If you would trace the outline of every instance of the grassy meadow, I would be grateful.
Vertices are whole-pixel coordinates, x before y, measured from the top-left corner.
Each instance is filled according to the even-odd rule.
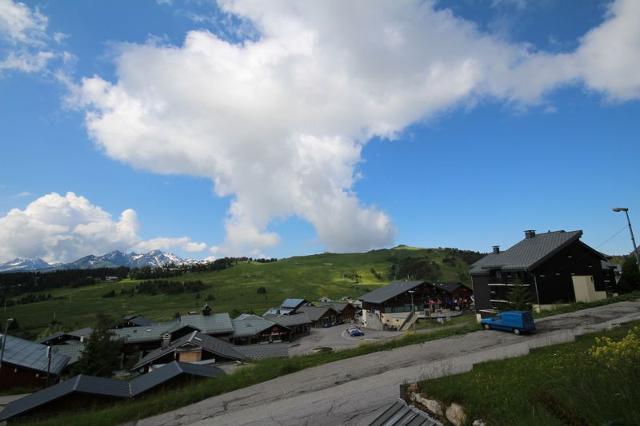
[[[471,372],[421,382],[418,389],[425,395],[448,403],[455,402],[462,404],[468,416],[469,424],[475,419],[482,419],[489,425],[640,425],[640,391],[637,385],[640,375],[640,368],[635,363],[622,369],[610,368],[596,362],[588,350],[597,343],[597,338],[607,337],[616,341],[625,336],[631,328],[640,324],[636,321],[598,334],[581,336],[574,342],[534,350],[526,356],[505,360],[488,362],[476,365]]]
[[[56,289],[50,292],[55,299],[0,309],[0,318],[16,318],[23,332],[34,336],[44,332],[54,319],[66,329],[73,329],[91,325],[97,313],[104,313],[117,317],[133,313],[138,313],[155,320],[167,320],[173,318],[175,312],[184,313],[200,309],[209,296],[208,302],[216,312],[255,312],[260,314],[270,307],[278,305],[284,298],[295,297],[317,300],[323,296],[337,299],[346,296],[357,297],[392,280],[391,265],[400,259],[408,257],[424,257],[438,264],[442,281],[460,281],[468,283],[467,264],[456,252],[445,249],[417,249],[404,246],[392,249],[376,250],[365,253],[343,254],[324,254],[288,258],[272,263],[243,262],[223,271],[200,273],[189,273],[169,280],[200,280],[209,287],[198,294],[187,293],[172,295],[121,295],[121,291],[135,287],[139,281],[125,280],[115,283],[104,282],[85,287]],[[114,289],[117,297],[106,298],[101,296]],[[261,286],[267,290],[265,294],[256,293]],[[456,261],[444,261],[447,257]]]

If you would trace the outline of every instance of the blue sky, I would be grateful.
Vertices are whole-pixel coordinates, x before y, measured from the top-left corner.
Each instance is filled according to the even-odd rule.
[[[260,39],[259,24],[220,11],[216,3],[204,1],[146,1],[25,1],[26,7],[47,17],[45,48],[74,58],[65,62],[56,58],[37,71],[6,70],[0,74],[0,125],[2,154],[0,158],[0,218],[13,209],[23,210],[46,194],[74,192],[116,219],[127,209],[134,209],[139,223],[134,239],[110,241],[103,235],[96,241],[82,241],[66,252],[71,258],[83,250],[154,248],[153,243],[141,243],[158,237],[182,238],[214,248],[195,251],[178,242],[168,249],[189,258],[240,252],[280,257],[314,253],[337,247],[348,250],[403,244],[425,247],[454,247],[486,251],[495,243],[506,247],[521,239],[522,230],[583,229],[583,241],[608,254],[629,253],[631,247],[623,216],[611,213],[611,206],[629,206],[632,219],[640,217],[638,161],[640,157],[640,105],[635,87],[625,87],[628,96],[581,77],[544,88],[534,99],[480,92],[416,113],[420,118],[403,119],[390,134],[372,134],[357,144],[362,149],[352,170],[356,180],[338,189],[357,196],[358,203],[388,218],[394,231],[378,239],[364,237],[360,247],[358,237],[381,229],[364,227],[346,243],[336,235],[352,225],[318,232],[330,225],[293,203],[289,209],[274,209],[260,216],[234,218],[240,226],[255,227],[261,236],[278,235],[277,242],[245,239],[236,245],[227,226],[230,205],[241,189],[233,189],[223,196],[214,192],[215,171],[189,175],[191,166],[173,173],[130,154],[109,152],[115,146],[105,133],[89,133],[85,119],[89,110],[108,113],[94,102],[93,107],[67,101],[73,87],[82,87],[82,79],[96,76],[115,86],[120,79],[133,81],[132,70],[118,70],[118,57],[131,46],[147,45],[180,49],[189,30],[206,30],[231,43]],[[492,36],[509,46],[527,46],[531,51],[558,54],[576,52],[585,33],[605,23],[608,4],[596,1],[572,2],[538,1],[440,1],[433,6],[436,11],[450,10],[458,21],[475,25],[477,32]],[[50,234],[35,233],[31,245],[17,244],[2,257],[35,253],[49,260],[56,258],[57,242],[44,252],[39,245]],[[20,240],[20,227],[6,227],[3,237]],[[69,35],[58,43],[51,40],[56,32]],[[321,216],[331,217],[334,213],[320,204]],[[0,48],[13,49],[17,43],[4,43]]]

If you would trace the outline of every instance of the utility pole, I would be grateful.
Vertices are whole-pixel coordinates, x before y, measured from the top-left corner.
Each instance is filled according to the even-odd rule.
[[[50,377],[50,370],[52,354],[52,350],[51,346],[47,346],[47,370],[46,387],[49,387]]]
[[[632,243],[633,247],[633,252],[635,256],[636,260],[636,265],[639,270],[640,270],[640,258],[634,236],[628,212],[629,208],[618,207],[611,209],[615,212],[624,212],[626,217],[630,233]]]
[[[8,318],[6,321],[4,331],[2,342],[2,345],[0,349],[0,370],[1,372],[3,357],[4,353],[6,344],[7,334],[10,323],[13,322],[13,318]]]

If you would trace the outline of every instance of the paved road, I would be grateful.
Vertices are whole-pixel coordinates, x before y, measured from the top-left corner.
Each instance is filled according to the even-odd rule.
[[[521,350],[534,339],[538,342],[553,338],[576,328],[603,327],[614,322],[640,320],[640,301],[619,303],[551,317],[538,321],[538,332],[535,337],[521,336],[493,331],[480,331],[468,334],[370,354],[308,369],[269,381],[205,400],[177,410],[136,422],[138,426],[211,425],[336,425],[340,424],[357,425],[367,424],[383,408],[398,397],[399,385],[429,377],[437,370],[458,371],[464,363],[482,361],[484,355],[504,351]]]
[[[346,331],[349,325],[345,324],[327,328],[312,328],[309,336],[306,336],[291,344],[289,351],[290,356],[312,353],[315,349],[323,347],[329,347],[335,350],[345,349],[358,346],[360,344],[392,339],[403,335],[403,332],[380,331],[364,329],[365,335],[358,337],[351,337]]]

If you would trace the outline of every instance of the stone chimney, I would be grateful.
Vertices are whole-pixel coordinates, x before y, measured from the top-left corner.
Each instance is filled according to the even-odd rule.
[[[525,239],[530,239],[536,236],[535,230],[526,230],[524,231],[525,237]]]
[[[498,245],[494,245],[493,247],[492,245],[492,250],[493,254],[499,254],[500,252],[500,246]]]

